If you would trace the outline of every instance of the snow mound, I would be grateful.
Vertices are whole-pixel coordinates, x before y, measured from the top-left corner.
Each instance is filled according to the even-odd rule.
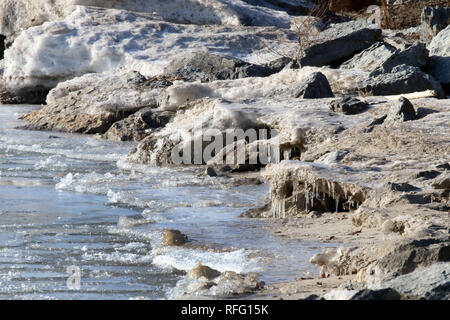
[[[110,9],[77,6],[71,14],[61,21],[47,22],[41,25],[27,29],[18,36],[11,47],[5,51],[5,68],[3,76],[6,85],[11,91],[42,86],[49,89],[54,87],[60,82],[88,73],[98,73],[123,69],[122,71],[137,71],[146,76],[153,76],[161,73],[164,67],[173,59],[187,52],[198,51],[207,51],[238,58],[249,62],[262,64],[276,58],[273,53],[273,49],[290,40],[294,35],[290,30],[270,27],[242,27],[204,26],[173,24],[159,20],[152,14],[140,13]]]

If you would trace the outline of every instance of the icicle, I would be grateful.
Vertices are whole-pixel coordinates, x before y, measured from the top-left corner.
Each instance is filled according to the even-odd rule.
[[[339,199],[336,199],[336,213],[338,213]]]
[[[305,202],[305,210],[308,210],[309,194],[307,188],[307,184],[306,180],[304,186]]]
[[[283,216],[284,219],[286,217],[285,206],[285,198],[283,198],[282,203],[281,209]]]

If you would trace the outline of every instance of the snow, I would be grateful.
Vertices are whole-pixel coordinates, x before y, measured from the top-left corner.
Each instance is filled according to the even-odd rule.
[[[137,71],[146,76],[158,75],[172,59],[190,51],[207,51],[239,58],[254,63],[265,63],[278,57],[273,54],[273,49],[292,39],[293,33],[287,29],[267,27],[237,27],[184,25],[165,22],[158,19],[155,15],[110,9],[76,6],[73,12],[63,20],[50,22],[23,31],[16,39],[11,47],[5,51],[5,62],[4,79],[10,90],[42,85],[52,89],[58,83],[87,73],[114,72],[118,69],[125,71]],[[294,47],[295,42],[291,41]]]
[[[21,31],[33,26],[37,26],[49,21],[54,21],[67,16],[73,11],[75,5],[92,6],[107,8],[121,9],[131,11],[157,14],[167,21],[180,23],[232,25],[275,26],[289,29],[290,23],[290,17],[286,12],[272,9],[267,7],[251,5],[241,0],[172,0],[168,1],[154,0],[20,0],[2,0],[0,4],[0,33],[13,38]]]

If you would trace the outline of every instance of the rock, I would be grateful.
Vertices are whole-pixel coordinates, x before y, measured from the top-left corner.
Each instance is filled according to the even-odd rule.
[[[208,166],[205,171],[205,174],[211,177],[215,177],[217,176],[217,172],[215,171],[213,167]]]
[[[1,61],[4,57],[4,51],[6,48],[6,43],[5,45],[6,37],[4,35],[0,34],[0,59]]]
[[[397,50],[394,52],[373,71],[371,72],[370,76],[375,77],[383,73],[389,73],[396,67],[400,65],[404,65],[421,68],[425,66],[427,62],[429,53],[424,43],[417,43],[412,45],[404,50]]]
[[[23,103],[23,99],[13,94],[7,90],[3,88],[0,88],[0,104],[19,104]]]
[[[427,40],[431,40],[435,36],[449,24],[450,11],[449,7],[436,6],[434,7],[425,7],[422,12],[421,17],[421,38]]]
[[[369,47],[376,42],[377,42],[381,34],[381,30],[374,25],[370,24],[365,21],[354,21],[332,25],[331,27],[319,33],[317,39],[313,39],[313,43],[309,47],[305,48],[305,55],[299,59],[300,66],[321,66],[339,63],[348,59],[353,55]]]
[[[311,1],[303,0],[267,0],[263,1],[257,0],[244,0],[244,1],[252,4],[257,5],[267,6],[265,3],[276,6],[285,10],[291,14],[299,14],[304,15],[309,13],[311,9],[315,8],[315,4]]]
[[[429,46],[430,54],[430,58],[426,67],[426,71],[438,80],[442,84],[446,91],[450,92],[450,26],[447,26],[444,30],[440,31],[438,35],[434,37]]]
[[[375,126],[383,124],[387,117],[387,114],[381,117],[374,119],[367,127],[363,129],[363,132],[369,133],[372,132],[375,127]]]
[[[396,95],[400,94],[418,92],[429,90],[435,90],[437,97],[445,97],[445,93],[440,83],[432,77],[422,71],[418,68],[404,65],[400,65],[392,69],[391,73],[381,74],[380,75],[363,80],[358,83],[358,89],[361,96],[368,96],[372,95],[375,96]]]
[[[160,128],[165,126],[174,116],[172,112],[166,111],[161,111],[149,108],[144,108],[124,119],[114,123],[104,135],[105,138],[112,141],[139,141],[145,138],[149,133],[150,129]]]
[[[343,63],[340,67],[342,69],[352,69],[356,68],[368,72],[372,72],[384,62],[389,59],[396,50],[394,46],[382,41],[380,41],[352,57],[351,59]]]
[[[380,259],[378,261],[374,270],[374,276],[378,278],[386,279],[397,276],[407,274],[416,270],[417,269],[427,267],[438,262],[450,262],[450,242],[437,239],[423,239],[421,240],[414,240],[400,244],[391,252]]]
[[[436,166],[436,169],[445,170],[450,170],[450,163],[448,162],[444,163],[443,163]]]
[[[432,183],[432,187],[436,189],[450,189],[450,173],[449,171],[445,171],[445,173],[443,173],[434,179],[433,179]]]
[[[200,261],[197,266],[188,272],[188,276],[194,279],[199,279],[200,277],[204,277],[209,280],[211,280],[220,276],[221,272],[218,271],[207,266],[204,266]]]
[[[368,109],[368,103],[357,98],[353,97],[346,97],[333,101],[330,106],[330,109],[335,112],[340,112],[346,115],[352,115],[360,113]]]
[[[386,118],[385,123],[394,122],[412,121],[417,119],[416,112],[412,104],[408,99],[404,97],[400,97],[390,108]]]
[[[427,267],[395,278],[375,285],[371,285],[371,289],[379,290],[385,288],[390,288],[407,297],[415,299],[440,300],[450,300],[450,263],[435,263]]]
[[[163,231],[163,245],[170,246],[180,246],[186,243],[187,241],[187,236],[183,234],[178,230],[173,230],[167,229]]]
[[[147,79],[137,72],[131,72],[123,74],[90,74],[61,83],[48,94],[46,107],[22,117],[29,123],[25,126],[31,129],[64,131],[89,134],[104,133],[116,122],[127,117],[140,109],[147,107],[156,107],[158,97],[166,87],[171,85],[172,83],[163,79]]]
[[[395,290],[391,288],[386,288],[384,289],[374,290],[366,289],[358,291],[357,293],[352,296],[349,300],[401,300],[402,296]]]
[[[315,162],[329,165],[341,162],[349,153],[349,151],[347,150],[339,150],[335,151],[329,152],[322,156],[318,159]]]
[[[313,99],[322,98],[335,97],[334,96],[329,83],[326,77],[323,73],[319,72],[314,72],[301,82],[295,89],[294,97],[296,98]]]
[[[193,51],[205,51],[233,57],[245,57],[246,61],[253,60],[263,64],[273,59],[273,55],[266,55],[280,46],[280,42],[287,43],[286,48],[294,48],[296,44],[292,41],[296,35],[288,29],[257,27],[202,25],[175,24],[163,21],[151,14],[82,6],[76,6],[70,15],[61,20],[49,22],[21,32],[12,44],[5,52],[5,68],[3,76],[6,88],[14,94],[21,91],[35,91],[52,89],[60,82],[89,73],[100,73],[109,72],[120,73],[136,71],[149,78],[162,73],[163,69],[175,58]],[[151,1],[155,3],[168,3],[172,6],[174,1]],[[182,6],[186,8],[186,2],[178,1]]]
[[[269,217],[271,213],[270,210],[271,208],[270,203],[268,203],[263,206],[250,209],[242,213],[239,217],[244,218],[258,218]]]
[[[249,77],[265,77],[276,72],[277,68],[274,70],[263,66],[247,63],[239,59],[223,57],[205,52],[195,52],[183,56],[172,61],[164,70],[164,75],[168,77],[179,78],[189,81],[195,81],[208,82],[218,80],[225,80]]]

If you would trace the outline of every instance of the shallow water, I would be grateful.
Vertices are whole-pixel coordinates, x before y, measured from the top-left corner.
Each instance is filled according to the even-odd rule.
[[[308,262],[309,257],[319,250],[320,245],[307,242],[283,240],[270,234],[266,227],[268,221],[237,218],[243,211],[261,203],[268,190],[268,185],[250,186],[233,186],[229,179],[204,177],[197,168],[172,169],[133,165],[125,162],[125,157],[134,144],[110,142],[87,136],[48,132],[29,131],[15,128],[23,123],[17,117],[38,107],[34,106],[13,106],[1,105],[0,110],[0,299],[126,299],[136,297],[155,299],[166,298],[171,289],[184,277],[184,272],[192,268],[199,262],[221,271],[259,272],[262,280],[269,282],[291,280],[300,276],[305,272],[317,272]],[[161,246],[162,229],[178,229],[189,236],[191,248]],[[79,288],[68,286],[69,273],[66,268],[75,266],[81,273]],[[196,247],[197,243],[214,249]]]

